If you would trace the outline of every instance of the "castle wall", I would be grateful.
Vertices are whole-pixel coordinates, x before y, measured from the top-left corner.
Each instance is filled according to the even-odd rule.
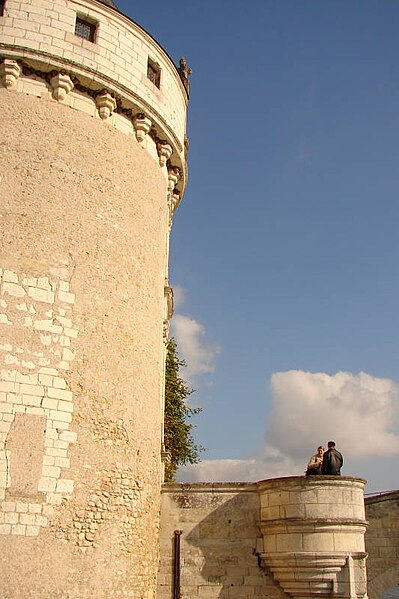
[[[366,498],[366,517],[369,522],[368,530],[366,536],[366,549],[368,553],[368,587],[370,599],[378,599],[385,592],[399,584],[399,491]]]
[[[165,328],[171,309],[167,305],[168,243],[172,214],[184,191],[186,171],[184,141],[186,94],[173,63],[151,37],[124,16],[94,0],[68,1],[33,0],[29,3],[7,0],[0,22],[0,304],[0,553],[0,596],[9,599],[73,599],[121,597],[152,599],[156,592],[162,444],[162,411]],[[95,43],[73,35],[76,14],[98,21]],[[156,62],[162,71],[160,90],[147,77],[147,58]]]
[[[171,599],[173,584],[173,539],[175,530],[181,530],[181,598],[219,599],[236,598],[242,599],[267,598],[282,599],[287,597],[265,569],[260,557],[263,550],[263,539],[259,527],[260,505],[256,484],[234,483],[223,484],[200,484],[164,485],[162,496],[160,549],[161,557],[158,592],[158,599]]]
[[[346,477],[287,477],[254,483],[192,484],[164,485],[162,496],[161,521],[161,560],[158,593],[159,599],[169,599],[173,589],[174,554],[173,547],[174,531],[181,531],[181,596],[211,599],[237,597],[241,599],[277,597],[305,597],[316,596],[367,597],[365,569],[364,534],[366,523],[364,516],[363,489],[365,481]]]
[[[34,0],[30,1],[6,0],[5,13],[0,19],[1,32],[0,47],[7,48],[9,56],[23,56],[26,60],[33,59],[49,72],[58,66],[71,70],[79,77],[81,83],[95,79],[98,89],[105,86],[109,91],[121,94],[140,104],[148,115],[162,119],[168,135],[182,145],[185,132],[185,122],[186,100],[180,79],[169,57],[148,33],[128,18],[99,2],[88,0],[67,1],[63,0]],[[87,17],[97,25],[94,43],[74,35],[75,23],[77,13],[81,17]],[[148,58],[158,65],[161,71],[161,84],[158,90],[147,78],[147,66]]]

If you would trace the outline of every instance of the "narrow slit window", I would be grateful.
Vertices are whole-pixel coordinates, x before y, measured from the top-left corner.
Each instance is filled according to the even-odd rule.
[[[152,59],[148,59],[147,70],[147,76],[154,85],[158,88],[160,88],[161,71],[159,65],[151,60]]]
[[[96,24],[85,19],[81,17],[77,16],[76,18],[75,31],[75,35],[91,42],[95,42]]]
[[[4,16],[5,12],[5,0],[0,0],[0,16]]]

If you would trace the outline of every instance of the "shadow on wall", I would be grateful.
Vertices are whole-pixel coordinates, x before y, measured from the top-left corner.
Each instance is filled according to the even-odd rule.
[[[183,531],[181,550],[181,598],[186,599],[195,596],[224,599],[249,599],[270,597],[280,599],[288,597],[274,581],[270,574],[265,570],[258,556],[263,547],[262,536],[257,524],[259,520],[259,499],[255,488],[253,492],[244,492],[236,494],[215,492],[211,493],[183,494],[174,497],[179,506],[181,527]],[[201,512],[206,514],[200,520]],[[189,522],[197,517],[197,522]]]

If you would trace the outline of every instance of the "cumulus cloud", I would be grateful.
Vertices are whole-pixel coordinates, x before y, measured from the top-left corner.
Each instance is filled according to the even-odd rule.
[[[181,286],[177,284],[173,286],[174,306],[174,310],[177,311],[184,303],[186,299],[186,290]]]
[[[219,351],[218,347],[209,345],[204,342],[205,336],[205,330],[202,324],[190,317],[179,314],[175,314],[172,323],[172,332],[177,341],[179,352],[186,362],[187,366],[184,372],[184,378],[191,382],[199,375],[213,373],[215,369],[215,357]]]
[[[339,372],[333,375],[300,371],[290,371],[272,374],[271,385],[273,402],[271,414],[268,419],[267,442],[291,457],[306,455],[310,440],[316,446],[331,439],[336,440],[342,450],[354,458],[372,456],[386,456],[396,454],[399,450],[399,436],[394,432],[398,417],[399,385],[390,379],[378,378],[362,372],[356,375],[346,372]]]
[[[186,290],[178,284],[173,284],[174,298],[174,306],[175,312],[171,324],[171,330],[172,334],[176,339],[180,356],[184,359],[187,365],[184,371],[184,378],[192,385],[198,386],[198,381],[194,380],[201,375],[212,374],[215,369],[215,359],[220,350],[218,346],[207,343],[206,338],[206,332],[204,326],[192,317],[182,314],[181,309],[186,300]]]
[[[372,458],[389,457],[399,453],[398,417],[399,411],[399,385],[390,379],[378,378],[363,372],[356,374],[341,371],[334,375],[306,372],[296,370],[272,374],[271,381],[272,405],[267,421],[266,442],[257,455],[241,460],[205,460],[201,463],[180,469],[178,475],[179,479],[193,482],[214,481],[247,481],[284,476],[303,474],[308,459],[320,443],[324,445],[332,438],[349,462],[365,463]]]
[[[198,464],[188,465],[179,469],[177,476],[177,481],[194,482],[247,482],[284,476],[303,474],[303,465],[295,463],[295,461],[271,448],[268,448],[263,455],[256,457],[245,459],[232,459],[204,460]],[[298,470],[302,467],[302,471]]]

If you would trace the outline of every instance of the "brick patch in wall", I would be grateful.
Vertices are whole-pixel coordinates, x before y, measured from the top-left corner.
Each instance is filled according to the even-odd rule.
[[[76,299],[67,281],[52,279],[46,276],[37,277],[0,268],[0,534],[35,536],[39,534],[40,527],[48,525],[48,518],[53,512],[53,506],[61,503],[63,497],[73,492],[73,481],[62,477],[62,471],[69,467],[68,446],[76,441],[76,433],[69,430],[72,419],[73,398],[64,377],[74,356],[70,343],[79,333],[72,320],[72,309]]]

